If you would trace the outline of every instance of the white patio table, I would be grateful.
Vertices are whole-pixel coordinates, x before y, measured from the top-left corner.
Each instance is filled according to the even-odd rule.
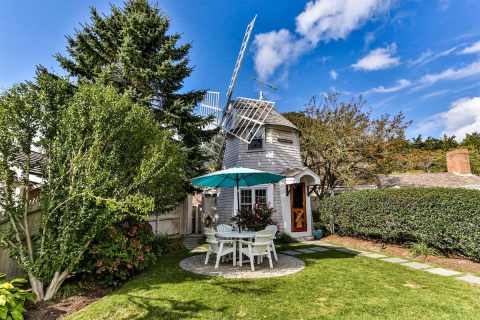
[[[234,250],[233,257],[233,266],[236,266],[236,259],[237,245],[237,241],[245,239],[251,239],[255,238],[255,232],[251,231],[241,231],[243,232],[235,231],[229,231],[227,232],[216,232],[216,236],[222,238],[232,239],[233,241]]]

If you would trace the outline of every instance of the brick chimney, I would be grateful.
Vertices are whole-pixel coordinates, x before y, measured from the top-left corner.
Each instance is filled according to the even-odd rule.
[[[456,149],[446,153],[448,173],[465,174],[471,174],[471,171],[469,157],[469,153],[468,149]]]

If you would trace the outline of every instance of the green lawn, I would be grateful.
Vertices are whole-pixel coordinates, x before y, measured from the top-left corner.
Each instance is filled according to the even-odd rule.
[[[480,288],[471,286],[460,281],[406,268],[395,264],[333,251],[300,256],[306,263],[306,268],[299,273],[289,276],[277,278],[250,280],[231,280],[198,276],[182,271],[177,264],[186,254],[177,254],[166,257],[155,267],[127,283],[120,289],[67,318],[68,320],[116,319],[300,319],[480,319]]]

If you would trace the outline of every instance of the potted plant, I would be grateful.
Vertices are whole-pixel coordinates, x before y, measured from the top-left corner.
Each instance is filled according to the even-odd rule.
[[[248,230],[257,231],[265,229],[265,227],[274,223],[271,217],[274,210],[273,208],[269,208],[263,204],[262,206],[258,205],[253,210],[249,209],[244,209],[240,210],[239,214],[233,217],[232,218],[232,222],[244,230]]]
[[[319,223],[318,222],[314,224],[314,229],[312,233],[315,240],[320,240],[325,234],[325,227]]]

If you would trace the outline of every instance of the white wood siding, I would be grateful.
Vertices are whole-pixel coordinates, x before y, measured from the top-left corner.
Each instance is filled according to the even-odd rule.
[[[287,127],[267,126],[265,132],[265,137],[262,150],[248,150],[248,145],[236,138],[229,136],[226,140],[223,168],[230,168],[236,166],[244,167],[276,173],[282,173],[286,168],[303,167],[301,158],[298,131]],[[217,211],[219,223],[229,223],[233,212],[234,198],[234,193],[233,189],[223,189],[220,193],[217,202]],[[275,211],[273,219],[279,224],[283,224],[280,195],[282,191],[278,185],[275,185],[274,192],[274,199],[273,203]],[[290,140],[292,143],[279,142],[278,138]]]
[[[279,226],[279,231],[284,231],[283,229],[284,224],[283,223],[282,209],[281,198],[281,194],[285,192],[285,189],[282,188],[283,185],[275,184],[274,187],[273,195],[274,199],[274,203],[273,206],[275,211],[274,212],[272,216],[272,220]]]
[[[230,223],[231,218],[233,213],[234,201],[234,189],[233,188],[229,189],[221,189],[217,199],[216,214],[218,215],[217,219],[217,223]]]

